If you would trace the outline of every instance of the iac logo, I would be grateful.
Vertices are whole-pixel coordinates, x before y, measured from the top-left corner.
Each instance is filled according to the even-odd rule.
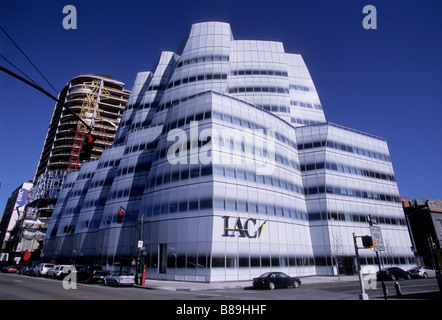
[[[235,222],[231,221],[229,216],[223,216],[224,224],[224,230],[223,237],[233,237],[237,236],[241,238],[245,238],[246,237],[251,239],[255,239],[260,237],[264,229],[267,220],[263,223],[257,227],[257,220],[253,218],[250,218],[244,221],[242,221],[240,217],[236,218]]]

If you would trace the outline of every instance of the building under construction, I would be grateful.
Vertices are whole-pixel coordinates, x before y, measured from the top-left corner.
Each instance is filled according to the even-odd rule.
[[[97,75],[87,74],[74,77],[63,89],[59,95],[58,100],[62,103],[56,103],[33,181],[34,185],[29,194],[27,200],[24,219],[30,219],[39,223],[26,224],[26,228],[19,231],[21,235],[15,237],[15,244],[10,248],[16,253],[37,251],[41,246],[46,228],[64,181],[68,172],[80,169],[82,162],[80,158],[80,150],[86,135],[92,127],[92,134],[95,139],[94,146],[91,152],[91,159],[98,159],[105,148],[113,144],[115,133],[118,127],[130,93],[129,90],[124,89],[124,83],[113,79],[110,75]],[[73,112],[87,124],[89,129],[71,113]],[[72,112],[63,107],[64,103]],[[37,234],[41,236],[35,241]]]
[[[113,144],[114,137],[129,96],[130,91],[124,89],[124,83],[112,79],[110,75],[80,75],[72,79],[64,88],[59,96],[59,100],[65,104],[85,121],[93,130],[93,134],[96,139],[92,153],[92,158],[99,158],[104,148]],[[87,128],[59,103],[57,103],[51,120],[34,179],[35,183],[41,174],[51,171],[69,171],[78,170],[81,165],[79,154]]]

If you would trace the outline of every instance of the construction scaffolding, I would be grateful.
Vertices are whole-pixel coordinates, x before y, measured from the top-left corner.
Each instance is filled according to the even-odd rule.
[[[92,134],[95,131],[97,119],[101,118],[99,110],[99,102],[106,99],[110,98],[110,94],[107,90],[103,88],[103,81],[94,81],[90,82],[84,82],[79,92],[85,92],[86,96],[83,100],[79,117],[89,125],[93,129]],[[81,167],[80,152],[87,131],[87,127],[82,122],[78,122],[73,142],[67,171],[73,171],[77,170]],[[102,126],[97,126],[103,140],[107,142],[108,140],[107,136]]]

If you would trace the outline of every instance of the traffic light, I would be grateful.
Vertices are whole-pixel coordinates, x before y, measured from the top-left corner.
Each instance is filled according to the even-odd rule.
[[[95,140],[91,133],[90,133],[86,134],[86,135],[80,151],[80,160],[82,161],[90,159]]]
[[[373,240],[371,236],[362,236],[362,243],[364,247],[365,248],[370,249],[368,248],[373,248],[374,244],[373,245]]]
[[[120,224],[124,223],[123,222],[123,217],[124,213],[123,210],[120,209],[118,213],[117,219],[117,223]]]

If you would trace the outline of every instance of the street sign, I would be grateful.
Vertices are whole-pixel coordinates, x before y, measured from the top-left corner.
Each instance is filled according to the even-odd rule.
[[[143,246],[143,241],[139,240],[138,243],[138,249],[141,249]]]
[[[370,226],[370,229],[373,241],[373,249],[376,251],[384,251],[385,249],[381,231],[381,228],[377,226]]]

